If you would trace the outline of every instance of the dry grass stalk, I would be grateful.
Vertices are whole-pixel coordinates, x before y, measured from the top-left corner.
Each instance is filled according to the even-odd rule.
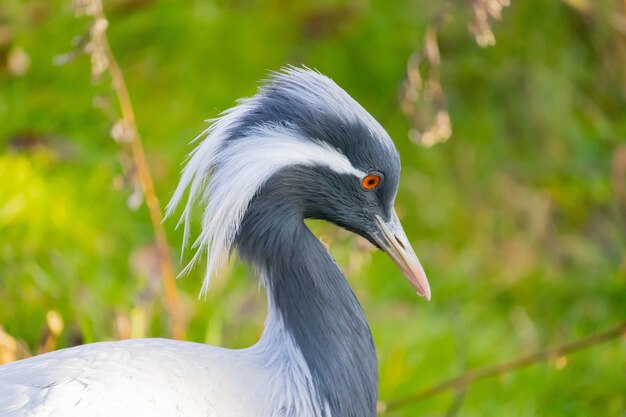
[[[169,247],[164,229],[161,223],[163,217],[159,202],[155,192],[154,186],[137,126],[133,107],[123,73],[109,45],[106,33],[108,23],[103,9],[101,0],[75,0],[76,15],[86,15],[93,18],[93,23],[90,29],[89,39],[83,48],[90,55],[92,66],[92,76],[97,78],[106,73],[110,74],[113,90],[118,102],[122,117],[114,123],[111,133],[114,139],[121,144],[126,144],[130,146],[133,166],[131,170],[136,176],[141,186],[150,215],[155,237],[163,284],[168,311],[172,322],[172,334],[174,338],[185,339],[185,328],[177,290],[175,284],[175,277],[169,251]]]
[[[496,44],[496,39],[491,28],[491,22],[501,20],[502,16],[502,10],[510,5],[510,0],[474,0],[472,3],[473,20],[470,24],[469,28],[470,32],[474,37],[478,45],[482,47],[492,46]]]
[[[567,356],[616,339],[626,337],[626,322],[622,322],[611,329],[593,334],[577,341],[544,350],[531,355],[520,357],[507,362],[469,371],[449,380],[439,383],[410,396],[400,399],[387,402],[381,402],[378,407],[379,414],[395,411],[423,400],[454,389],[458,390],[468,386],[473,383],[480,380],[509,373],[537,363],[554,360],[557,369],[562,369],[567,363]]]
[[[400,89],[399,99],[400,107],[410,123],[409,138],[414,142],[426,147],[445,142],[451,137],[452,131],[451,120],[447,105],[446,99],[440,78],[441,57],[438,40],[438,34],[445,23],[449,20],[453,7],[463,7],[453,0],[449,0],[442,5],[438,13],[432,18],[425,31],[423,41],[419,48],[410,56],[407,65],[406,77]],[[491,28],[492,22],[501,19],[503,9],[510,5],[510,0],[474,0],[471,4],[473,19],[469,26],[469,30],[479,46],[484,47],[495,45],[495,37]]]

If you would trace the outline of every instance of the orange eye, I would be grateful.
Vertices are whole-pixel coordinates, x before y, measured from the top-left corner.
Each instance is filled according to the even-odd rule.
[[[368,190],[372,190],[376,188],[380,183],[381,182],[381,178],[379,175],[375,174],[371,174],[366,176],[362,179],[362,180],[361,184],[364,189]]]

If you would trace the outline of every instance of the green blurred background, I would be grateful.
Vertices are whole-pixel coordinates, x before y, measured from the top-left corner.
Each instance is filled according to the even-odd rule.
[[[232,106],[236,98],[253,95],[260,78],[286,64],[305,64],[330,76],[375,116],[394,138],[402,158],[403,170],[397,205],[408,235],[430,278],[434,298],[429,304],[418,298],[390,261],[347,233],[320,223],[311,224],[346,271],[371,323],[380,359],[381,400],[399,398],[472,368],[486,366],[569,341],[612,326],[626,319],[626,2],[620,0],[517,0],[503,11],[502,21],[490,20],[497,44],[482,48],[467,28],[474,19],[472,9],[490,1],[454,2],[359,0],[307,2],[236,0],[210,1],[113,0],[106,2],[111,46],[126,76],[155,184],[162,206],[172,193],[191,140],[207,126],[203,121]],[[64,0],[3,0],[0,4],[0,316],[4,360],[74,344],[140,336],[172,335],[154,252],[154,235],[147,210],[137,190],[127,148],[111,139],[110,131],[117,112],[108,77],[92,80],[89,56],[69,54],[92,24],[88,17],[76,18],[71,3]],[[457,414],[463,416],[626,416],[626,338],[471,385]],[[201,266],[177,281],[188,340],[233,347],[253,345],[262,331],[265,310],[264,297],[246,267],[235,263],[214,282],[206,300],[197,300],[203,271]],[[398,93],[411,55],[422,49],[428,27],[437,27],[441,62],[437,72],[451,120],[452,136],[448,141],[427,148],[411,141],[408,132],[416,128],[403,113]],[[452,392],[415,403],[390,415],[446,415],[454,398]],[[173,220],[164,222],[177,271],[189,257],[178,263],[182,234]],[[426,108],[433,101],[426,95],[421,101]]]

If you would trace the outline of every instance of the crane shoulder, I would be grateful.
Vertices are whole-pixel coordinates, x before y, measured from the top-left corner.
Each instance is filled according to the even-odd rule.
[[[7,417],[88,416],[174,416],[239,417],[259,408],[265,387],[259,381],[268,381],[267,371],[254,355],[248,355],[246,350],[232,350],[195,343],[161,339],[131,339],[123,341],[94,343],[61,350],[0,366],[0,415]]]

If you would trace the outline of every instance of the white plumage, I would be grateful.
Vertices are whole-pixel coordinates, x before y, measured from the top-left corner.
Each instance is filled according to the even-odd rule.
[[[196,254],[184,270],[183,274],[193,267],[203,254],[207,253],[207,266],[205,278],[202,286],[201,295],[208,290],[212,274],[219,270],[225,262],[249,202],[260,187],[276,172],[287,167],[297,165],[309,166],[314,165],[325,166],[337,172],[362,177],[365,173],[353,167],[348,159],[337,150],[321,142],[294,137],[294,130],[278,125],[266,125],[251,129],[246,137],[241,138],[231,146],[215,150],[213,143],[219,141],[217,134],[222,126],[221,118],[216,124],[216,130],[209,133],[211,140],[205,140],[192,155],[182,174],[182,178],[166,211],[167,216],[171,215],[181,200],[186,189],[190,187],[189,198],[180,221],[185,223],[185,237],[189,229],[189,218],[193,204],[199,198],[203,197],[207,205],[202,220],[202,232],[193,244]],[[211,172],[211,181],[206,183],[206,172]],[[227,113],[228,118],[236,112]]]
[[[257,344],[247,349],[233,350],[201,344],[164,339],[133,339],[115,342],[101,342],[58,351],[2,366],[0,370],[0,417],[107,417],[111,416],[124,417],[146,416],[155,417],[215,417],[280,416],[279,409],[295,409],[299,417],[314,417],[322,415],[310,394],[312,386],[310,373],[302,356],[284,327],[276,311],[270,306],[265,333]]]

